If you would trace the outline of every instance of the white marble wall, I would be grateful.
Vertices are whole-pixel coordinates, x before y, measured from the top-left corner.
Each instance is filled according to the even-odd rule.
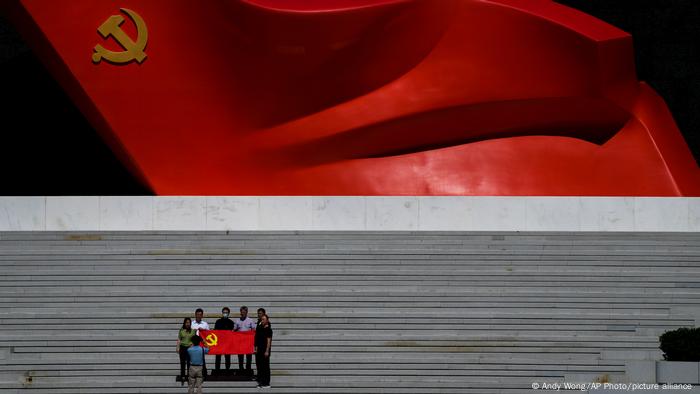
[[[99,197],[55,197],[47,198],[45,204],[45,216],[46,230],[53,231],[62,231],[75,229],[79,229],[89,231],[96,231],[100,229],[99,222]]]
[[[46,229],[46,200],[42,197],[0,197],[0,231],[4,230],[23,231],[40,231]]]
[[[170,230],[194,231],[213,230],[334,230],[363,231],[367,230],[436,231],[655,231],[700,232],[700,198],[608,197],[425,197],[406,196],[386,197],[270,196],[260,197],[171,196],[147,197],[90,197],[0,197],[0,231],[75,231]]]

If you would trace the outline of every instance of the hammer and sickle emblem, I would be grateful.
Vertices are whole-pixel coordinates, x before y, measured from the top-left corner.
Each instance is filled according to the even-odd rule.
[[[139,64],[143,62],[147,56],[144,51],[148,38],[148,31],[144,20],[135,12],[125,8],[119,9],[128,16],[136,26],[137,32],[137,38],[135,42],[119,27],[125,20],[121,15],[113,15],[101,24],[97,30],[102,37],[106,39],[111,35],[126,51],[117,52],[108,50],[99,44],[94,47],[95,52],[92,56],[92,61],[97,64],[103,59],[116,64],[124,64],[136,60]]]
[[[216,334],[210,333],[212,334],[207,335],[205,339],[206,344],[209,346],[216,346],[218,342],[218,338]]]

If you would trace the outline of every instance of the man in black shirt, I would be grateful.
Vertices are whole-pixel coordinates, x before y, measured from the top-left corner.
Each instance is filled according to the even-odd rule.
[[[257,311],[257,318],[256,330],[258,326],[259,327],[261,322],[262,316],[266,314],[266,310],[263,308],[258,308]]]
[[[272,338],[273,332],[267,315],[263,314],[260,319],[260,323],[257,328],[255,334],[255,344],[256,362],[258,387],[266,388],[270,388],[270,359]]]
[[[218,319],[215,323],[214,330],[233,330],[234,325],[233,321],[229,318],[230,310],[227,306],[222,309],[222,318]],[[221,359],[221,355],[216,355],[215,362],[215,370],[220,370]],[[226,370],[230,369],[231,361],[231,355],[225,355],[225,364]]]

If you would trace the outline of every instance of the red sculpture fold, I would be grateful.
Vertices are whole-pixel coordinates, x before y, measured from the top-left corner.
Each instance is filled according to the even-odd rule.
[[[228,0],[197,2],[185,0],[14,0],[6,5],[8,14],[93,125],[132,172],[159,195],[569,195],[700,196],[700,171],[662,99],[648,86],[636,79],[631,36],[597,19],[548,0]]]

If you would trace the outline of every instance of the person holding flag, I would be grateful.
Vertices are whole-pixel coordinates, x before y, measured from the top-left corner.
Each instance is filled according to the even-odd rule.
[[[234,320],[234,331],[239,332],[244,332],[255,331],[256,325],[254,321],[248,317],[248,310],[247,306],[240,306],[240,318]],[[247,353],[249,354],[245,354],[246,362],[246,370],[248,371],[252,370],[252,353]],[[239,366],[239,370],[243,372],[243,364],[244,354],[239,353],[238,356]]]
[[[230,309],[227,307],[222,307],[222,318],[218,319],[215,323],[214,330],[228,330],[230,331],[234,329],[234,323],[229,317],[230,313]],[[231,354],[225,354],[225,366],[226,370],[230,370],[231,360]],[[220,370],[221,358],[221,354],[217,354],[215,358],[215,370]]]
[[[197,308],[195,312],[195,320],[192,324],[192,329],[196,330],[196,334],[199,335],[199,330],[201,329],[206,330],[210,330],[209,326],[207,322],[202,320],[204,312],[202,308]]]
[[[195,320],[192,324],[192,329],[196,330],[196,335],[201,337],[200,330],[209,330],[209,326],[207,322],[203,320],[204,312],[202,308],[197,308],[195,312]],[[204,359],[203,370],[203,375],[206,376],[207,374],[207,369],[205,360]]]

